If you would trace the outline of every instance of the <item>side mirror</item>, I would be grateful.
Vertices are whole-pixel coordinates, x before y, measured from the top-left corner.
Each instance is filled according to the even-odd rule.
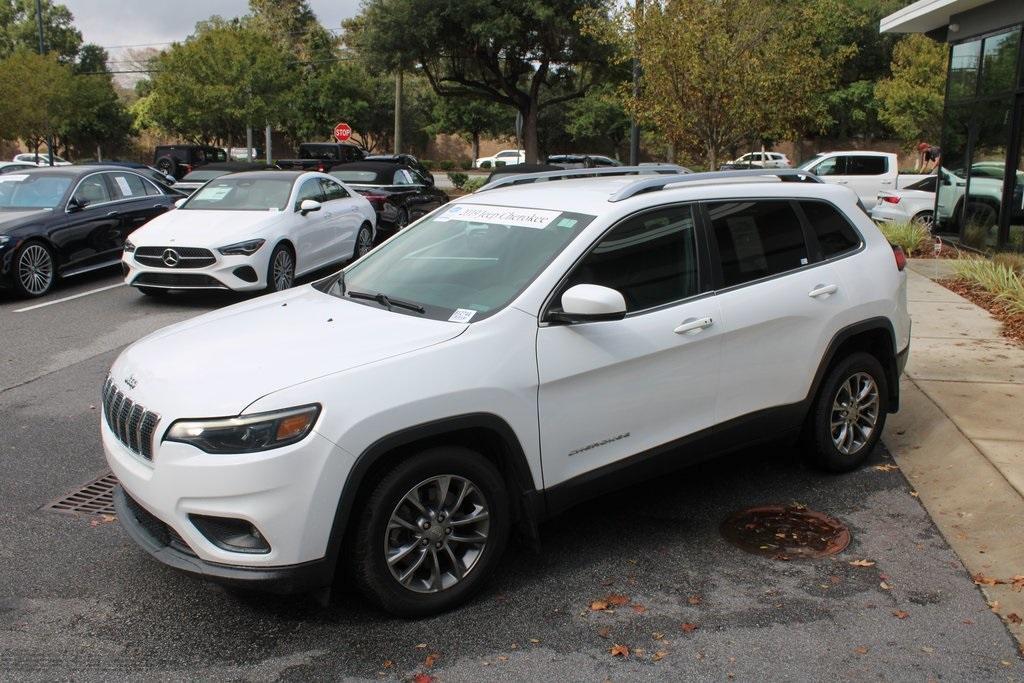
[[[299,211],[302,216],[304,216],[311,212],[318,211],[320,210],[322,206],[320,202],[309,199],[304,199],[299,206]]]
[[[72,213],[80,211],[85,207],[86,203],[73,196],[68,202],[66,209],[67,213]]]
[[[187,197],[183,197],[179,199],[177,199],[174,203],[174,207],[177,208],[181,208],[186,202],[188,198]]]
[[[570,288],[563,293],[561,299],[562,311],[553,312],[551,316],[554,320],[571,323],[617,320],[624,318],[627,310],[623,295],[616,290],[604,286],[588,284],[579,284]]]

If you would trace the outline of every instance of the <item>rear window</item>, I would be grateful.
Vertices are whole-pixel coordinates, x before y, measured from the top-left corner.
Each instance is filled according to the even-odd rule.
[[[707,204],[718,249],[724,288],[797,269],[808,263],[808,253],[800,220],[789,201],[760,200],[756,201],[720,202]]]
[[[818,201],[801,201],[800,205],[806,216],[818,240],[822,253],[822,257],[826,259],[856,249],[860,244],[860,237],[839,210],[827,203]]]
[[[374,184],[377,180],[377,173],[373,171],[343,170],[333,170],[330,175],[344,182]]]

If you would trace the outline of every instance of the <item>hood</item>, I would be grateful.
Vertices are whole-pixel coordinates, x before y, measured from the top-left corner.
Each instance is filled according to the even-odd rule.
[[[215,248],[237,241],[255,237],[263,227],[283,217],[283,212],[259,211],[227,211],[174,209],[158,216],[133,232],[130,239],[135,246],[156,246],[173,245]]]
[[[468,325],[416,317],[333,297],[308,286],[238,304],[164,328],[127,347],[110,371],[119,388],[138,403],[168,419],[232,416],[241,413],[249,404],[270,393],[323,376],[410,352],[457,337]],[[134,388],[129,389],[125,381],[131,376]],[[319,397],[309,396],[310,403]]]
[[[30,209],[26,210],[6,211],[0,211],[0,233],[4,233],[10,230],[21,226],[30,223],[35,220],[52,214],[52,211],[47,209]]]

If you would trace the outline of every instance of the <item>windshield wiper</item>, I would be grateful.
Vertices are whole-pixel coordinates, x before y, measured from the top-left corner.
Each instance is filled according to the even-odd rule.
[[[374,301],[384,306],[390,310],[393,306],[402,308],[419,313],[425,313],[425,308],[418,304],[388,297],[383,293],[379,293],[373,294],[351,290],[347,290],[347,295],[351,298],[370,300]]]

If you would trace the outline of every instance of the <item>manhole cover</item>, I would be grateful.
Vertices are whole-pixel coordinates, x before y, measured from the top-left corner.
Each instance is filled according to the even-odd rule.
[[[115,515],[113,504],[113,489],[118,483],[114,474],[109,472],[96,479],[76,489],[67,495],[44,506],[43,509],[74,514],[105,515]]]
[[[727,518],[720,527],[723,537],[736,546],[748,552],[780,560],[822,557],[840,552],[847,547],[851,539],[849,530],[840,522],[824,514],[799,506],[765,506],[749,508],[735,513]]]

